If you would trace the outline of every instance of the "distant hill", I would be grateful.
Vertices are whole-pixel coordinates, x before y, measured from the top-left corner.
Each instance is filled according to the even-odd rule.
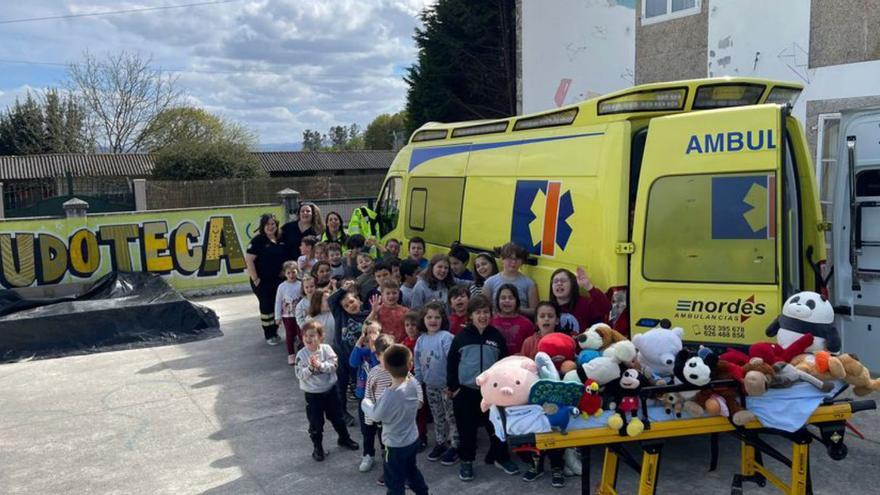
[[[302,143],[266,143],[257,145],[255,151],[264,152],[273,152],[302,151]]]

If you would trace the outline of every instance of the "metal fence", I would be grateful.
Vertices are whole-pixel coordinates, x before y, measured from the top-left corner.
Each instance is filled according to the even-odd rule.
[[[130,211],[135,209],[134,196],[131,180],[125,177],[75,177],[68,175],[36,179],[3,181],[3,201],[5,217],[50,216],[63,215],[62,203],[76,196],[89,203],[89,212],[100,212]]]
[[[298,190],[301,198],[316,201],[333,200],[333,198],[361,198],[377,196],[385,175],[371,175],[306,177],[281,177],[240,180],[184,181],[159,181],[147,180],[146,185],[147,209],[166,209],[268,203],[278,202],[277,192],[287,188]]]

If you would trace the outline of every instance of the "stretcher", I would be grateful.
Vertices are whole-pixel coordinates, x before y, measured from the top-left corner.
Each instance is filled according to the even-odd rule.
[[[671,438],[708,435],[711,440],[711,471],[717,466],[719,434],[731,434],[740,441],[740,468],[733,478],[730,492],[735,495],[743,493],[743,483],[750,482],[763,487],[768,481],[786,495],[812,495],[812,481],[810,473],[810,444],[815,440],[823,444],[832,460],[843,460],[847,454],[847,447],[843,442],[848,420],[857,412],[876,409],[875,400],[837,399],[846,387],[839,388],[816,408],[801,427],[791,431],[765,427],[757,420],[742,426],[736,426],[726,418],[718,416],[652,421],[646,407],[642,410],[645,429],[639,436],[631,437],[606,427],[598,427],[570,430],[566,433],[553,432],[517,435],[507,434],[507,441],[514,451],[524,452],[566,448],[578,448],[582,459],[581,494],[590,494],[593,487],[590,476],[590,454],[594,447],[603,447],[602,469],[595,494],[612,495],[618,493],[616,487],[619,468],[623,465],[639,473],[638,495],[651,495],[656,493],[659,479],[659,468],[664,441]],[[767,469],[763,463],[763,456],[772,457],[791,469],[785,480]],[[769,434],[790,440],[791,452],[789,457],[762,439]],[[664,386],[643,389],[645,398],[661,392],[687,390],[686,386]],[[637,461],[626,446],[637,443],[642,452],[641,461]]]

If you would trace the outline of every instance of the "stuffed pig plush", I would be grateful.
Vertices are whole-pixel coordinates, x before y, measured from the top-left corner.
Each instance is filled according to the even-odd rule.
[[[535,361],[523,356],[508,356],[494,364],[476,378],[476,383],[480,388],[482,397],[481,406],[482,411],[487,411],[493,405],[502,407],[528,404],[529,393],[532,386],[538,379],[538,369]]]

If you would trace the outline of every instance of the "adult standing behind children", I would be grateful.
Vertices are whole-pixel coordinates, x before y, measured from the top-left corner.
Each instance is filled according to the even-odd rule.
[[[495,434],[487,412],[482,411],[480,405],[482,399],[480,390],[476,383],[476,377],[507,355],[507,346],[502,334],[490,324],[491,316],[491,303],[485,296],[479,295],[469,300],[468,311],[471,322],[463,331],[456,335],[451,345],[447,361],[447,383],[448,393],[452,398],[455,419],[459,434],[459,454],[461,461],[459,477],[462,481],[472,481],[474,476],[473,464],[476,454],[476,438],[478,427],[483,426],[490,437],[490,449],[486,456],[486,463],[495,465],[510,475],[519,474],[519,469],[511,459],[505,443],[501,442]]]
[[[331,211],[327,213],[325,221],[325,230],[321,237],[321,241],[327,243],[336,243],[343,247],[348,239],[348,236],[344,229],[342,217],[337,211]]]
[[[411,309],[420,309],[427,303],[431,301],[438,301],[446,307],[448,299],[448,292],[451,287],[455,286],[455,280],[450,268],[449,260],[448,256],[441,254],[434,255],[428,264],[427,268],[423,270],[412,292]]]
[[[551,277],[550,299],[560,307],[560,328],[574,335],[580,333],[596,323],[606,322],[611,308],[611,303],[603,292],[594,286],[583,267],[578,267],[576,275],[567,269],[561,268],[554,271]],[[584,295],[579,293],[578,287],[582,288],[588,293]]]
[[[281,228],[281,235],[284,242],[287,247],[287,260],[298,260],[301,255],[300,246],[302,239],[307,236],[314,236],[320,238],[324,231],[324,225],[320,210],[314,203],[303,202],[299,206],[295,215],[295,219],[285,224]]]
[[[528,253],[524,248],[514,243],[510,242],[501,247],[500,254],[502,261],[502,268],[501,272],[490,277],[484,282],[483,293],[490,301],[495,301],[500,287],[505,284],[512,284],[517,288],[521,305],[521,312],[530,317],[534,315],[534,310],[538,302],[537,287],[533,280],[519,271],[527,259]]]
[[[287,257],[287,248],[279,234],[278,223],[274,215],[266,213],[261,216],[257,233],[250,242],[246,251],[245,261],[251,287],[258,300],[261,324],[267,344],[274,346],[280,344],[280,339],[277,334],[277,326],[275,316],[275,303],[278,287],[282,281],[282,267]]]

